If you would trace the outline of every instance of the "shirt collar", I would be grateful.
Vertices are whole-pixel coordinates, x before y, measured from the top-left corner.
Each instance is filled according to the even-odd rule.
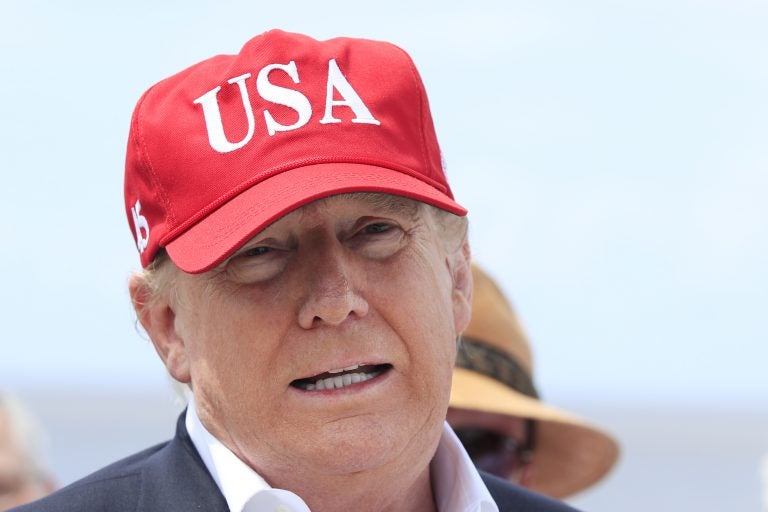
[[[260,491],[272,489],[267,482],[241,460],[203,426],[197,414],[194,399],[190,398],[187,410],[185,421],[188,432],[205,465],[222,493],[231,511],[236,512],[241,512],[249,499]]]
[[[296,503],[294,510],[309,510],[300,498],[287,491],[274,489],[260,476],[240,459],[203,426],[197,414],[194,399],[190,398],[185,419],[186,428],[194,445],[225,499],[232,512],[244,512],[247,503],[257,496],[272,493]],[[435,455],[430,466],[438,512],[498,512],[498,508],[474,465],[452,429],[444,422],[440,441]]]
[[[436,453],[430,466],[437,508],[439,512],[499,512],[498,507],[465,449],[450,426],[445,422]]]

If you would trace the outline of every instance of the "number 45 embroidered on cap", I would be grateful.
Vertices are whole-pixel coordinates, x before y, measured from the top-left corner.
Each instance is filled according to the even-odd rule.
[[[141,213],[141,205],[139,200],[137,200],[134,206],[131,208],[136,236],[137,247],[140,253],[143,253],[149,243],[150,229],[147,220]]]

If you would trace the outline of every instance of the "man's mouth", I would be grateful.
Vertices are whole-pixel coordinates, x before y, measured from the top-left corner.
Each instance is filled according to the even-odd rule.
[[[290,385],[306,391],[314,391],[333,390],[340,389],[364,382],[375,378],[390,370],[393,366],[389,363],[376,365],[357,364],[346,368],[330,370],[312,377],[294,380]]]

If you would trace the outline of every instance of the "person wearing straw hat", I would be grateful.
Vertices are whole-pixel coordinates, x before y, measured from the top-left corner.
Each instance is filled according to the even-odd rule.
[[[473,263],[472,270],[474,285],[471,321],[463,333],[458,353],[451,394],[448,421],[478,467],[550,496],[563,498],[589,487],[605,476],[618,459],[618,443],[608,434],[573,415],[542,402],[532,380],[533,370],[530,346],[516,315],[503,293],[487,273]]]
[[[206,512],[322,512],[360,510],[367,512],[567,512],[572,507],[477,470],[445,421],[459,335],[469,323],[472,289],[466,210],[454,200],[444,170],[424,86],[408,53],[386,42],[342,37],[323,41],[274,29],[247,41],[238,54],[208,58],[154,85],[140,98],[131,121],[125,171],[124,207],[143,269],[130,277],[129,290],[136,313],[170,375],[192,391],[188,406],[178,419],[175,438],[98,471],[21,511]]]

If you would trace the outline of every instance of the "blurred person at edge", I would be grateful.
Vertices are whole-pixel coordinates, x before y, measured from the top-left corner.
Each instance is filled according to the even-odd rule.
[[[763,508],[764,512],[768,512],[768,453],[763,458],[761,464],[760,472],[762,487],[762,500]]]
[[[601,480],[617,461],[619,450],[617,442],[607,433],[570,414],[543,403],[534,385],[531,349],[514,311],[503,293],[486,272],[473,263],[472,268],[474,285],[471,320],[463,334],[459,348],[447,418],[477,467],[542,493],[561,499],[583,490]]]
[[[192,390],[187,410],[179,416],[175,439],[117,462],[21,510],[26,511],[290,512],[360,510],[367,512],[566,512],[572,507],[477,470],[445,421],[459,334],[469,323],[472,287],[465,208],[456,203],[447,182],[423,84],[407,52],[389,43],[353,38],[317,39],[273,29],[248,41],[238,54],[214,56],[152,86],[137,103],[130,128],[125,177],[125,208],[144,269],[130,278],[129,289],[138,317],[170,374]]]
[[[17,399],[6,393],[0,393],[0,511],[5,511],[12,507],[33,501],[50,493],[54,488],[54,483],[43,457],[42,443],[43,437],[42,429],[32,416]]]

